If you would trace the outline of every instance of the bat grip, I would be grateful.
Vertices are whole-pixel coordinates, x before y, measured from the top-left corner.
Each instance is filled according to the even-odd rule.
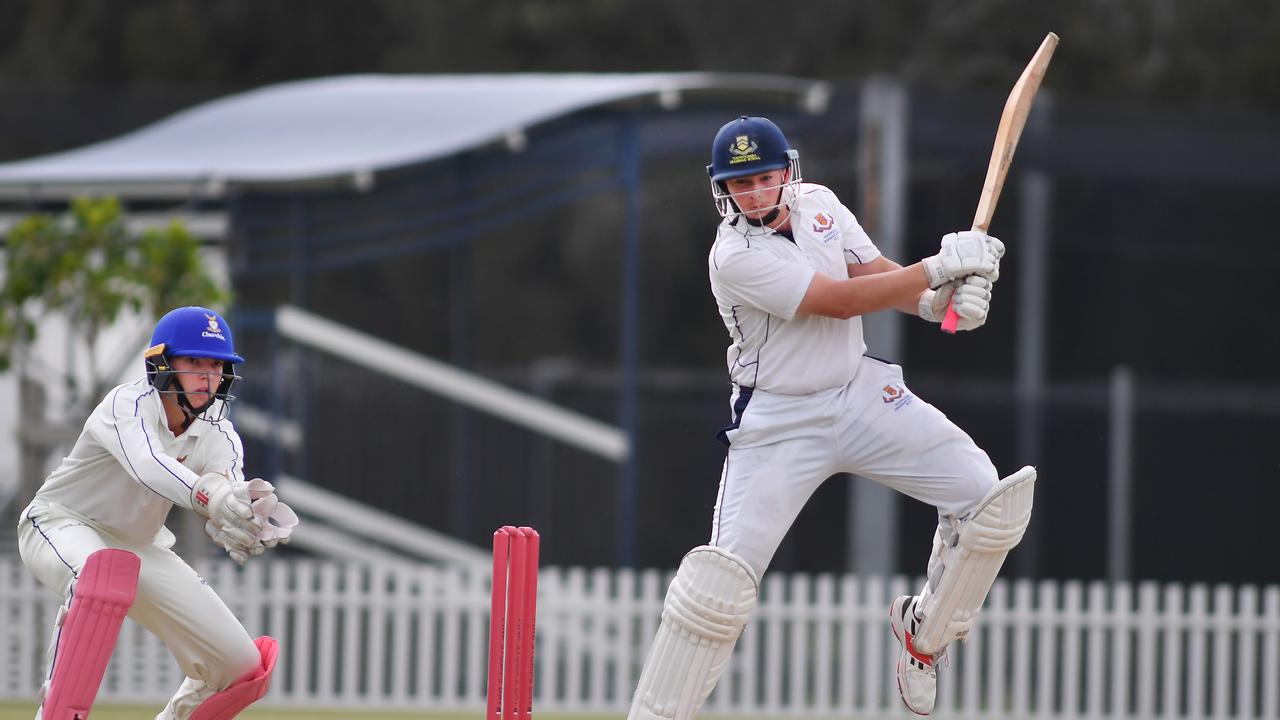
[[[941,328],[943,332],[950,334],[956,333],[958,326],[959,317],[954,308],[954,301],[949,301],[944,319],[941,324]]]

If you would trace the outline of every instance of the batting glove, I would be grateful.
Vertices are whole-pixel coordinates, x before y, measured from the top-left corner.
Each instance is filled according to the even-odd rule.
[[[977,230],[946,234],[942,239],[939,253],[922,261],[928,277],[931,289],[936,289],[951,281],[961,280],[970,275],[981,275],[993,282],[999,277],[999,262],[1004,253],[1004,245],[1000,240]]]
[[[959,282],[950,282],[935,290],[928,290],[921,294],[918,306],[918,313],[921,318],[931,322],[940,323],[945,316],[949,302],[954,302],[954,308],[959,317],[958,330],[966,331],[976,329],[985,323],[989,310],[992,296],[993,282],[980,275],[972,275]]]

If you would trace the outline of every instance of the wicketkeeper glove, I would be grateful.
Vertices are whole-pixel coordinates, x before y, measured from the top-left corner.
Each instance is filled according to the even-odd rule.
[[[208,519],[232,545],[247,547],[253,544],[262,528],[263,520],[254,514],[249,493],[248,483],[233,480],[224,474],[215,472],[206,474],[199,479],[192,488],[191,495],[192,509],[198,514]]]
[[[210,520],[205,525],[206,534],[217,544],[222,546],[237,564],[244,565],[250,557],[261,555],[266,549],[288,541],[299,520],[295,512],[275,495],[273,486],[265,480],[255,478],[244,485],[253,515],[261,522],[261,528],[249,543],[245,544],[243,535],[225,528]]]

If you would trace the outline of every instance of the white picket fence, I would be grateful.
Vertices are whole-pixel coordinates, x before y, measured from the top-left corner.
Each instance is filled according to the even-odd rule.
[[[1280,718],[1280,588],[1084,584],[1022,581],[998,584],[969,643],[952,649],[949,667],[942,668],[937,716],[973,718]],[[253,561],[242,571],[221,560],[197,568],[255,634],[272,634],[282,643],[282,658],[267,702],[275,705],[483,711],[489,603],[487,576],[427,566],[343,566],[323,561]],[[707,706],[705,714],[764,717],[912,717],[898,701],[893,671],[898,649],[886,626],[888,600],[911,587],[906,579],[768,575],[755,619],[741,640],[734,661]],[[625,713],[645,649],[656,628],[668,576],[654,571],[545,569],[540,573],[535,708],[543,712]],[[33,699],[44,672],[44,653],[55,606],[15,558],[0,559],[0,699]],[[176,665],[156,638],[128,622],[101,692],[107,701],[162,703],[180,682]]]

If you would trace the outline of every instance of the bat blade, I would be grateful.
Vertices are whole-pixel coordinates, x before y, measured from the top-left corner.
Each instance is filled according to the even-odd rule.
[[[1000,119],[987,172],[971,228],[984,232],[988,230],[1019,140],[1048,66],[1059,41],[1059,37],[1051,31],[1046,36],[1010,92]],[[955,333],[959,318],[950,302],[942,326],[944,332]]]

